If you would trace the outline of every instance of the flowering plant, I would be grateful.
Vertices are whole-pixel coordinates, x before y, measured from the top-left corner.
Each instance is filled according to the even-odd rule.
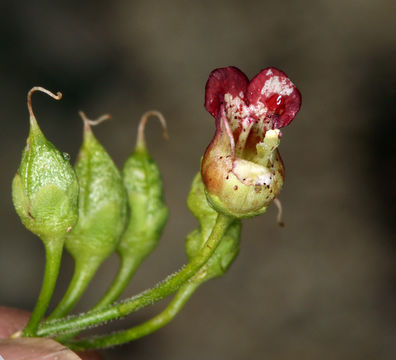
[[[166,123],[160,112],[152,111],[143,115],[139,128],[136,148],[126,161],[120,173],[108,153],[95,137],[90,127],[108,118],[104,116],[94,122],[81,113],[84,123],[84,140],[74,169],[69,163],[69,158],[46,139],[39,127],[32,109],[31,96],[35,91],[42,91],[58,100],[62,97],[39,87],[34,88],[27,94],[31,129],[18,171],[13,182],[13,201],[17,212],[26,227],[40,237],[46,250],[47,259],[42,290],[29,322],[24,329],[13,334],[11,338],[30,337],[53,337],[74,350],[97,349],[124,343],[152,333],[173,319],[197,288],[206,281],[224,274],[239,252],[241,219],[261,214],[278,196],[284,182],[284,166],[278,150],[282,128],[290,123],[300,109],[301,99],[299,91],[283,72],[274,68],[265,68],[250,81],[241,71],[234,67],[215,69],[210,75],[206,85],[205,107],[216,120],[216,132],[202,159],[201,170],[194,179],[187,200],[189,209],[199,222],[199,226],[186,237],[187,265],[152,288],[119,303],[115,302],[128,284],[139,265],[153,251],[168,217],[168,210],[164,202],[161,177],[157,166],[147,151],[144,139],[144,127],[150,115],[158,117],[166,133]],[[108,291],[95,307],[83,314],[66,317],[83,293],[102,261],[115,251],[121,256],[120,269]],[[82,338],[74,337],[82,330],[129,314],[173,294],[174,298],[161,313],[139,325],[113,334]],[[64,248],[73,255],[76,265],[72,281],[64,297],[52,313],[44,319],[58,275],[62,252]]]

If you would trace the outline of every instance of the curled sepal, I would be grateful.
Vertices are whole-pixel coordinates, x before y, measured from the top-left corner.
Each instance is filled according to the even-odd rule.
[[[44,241],[49,241],[55,238],[63,238],[70,231],[77,221],[78,215],[77,205],[78,199],[78,184],[75,172],[69,162],[69,156],[59,151],[52,143],[47,140],[38,125],[31,106],[31,94],[36,91],[42,91],[59,100],[62,94],[55,95],[40,87],[33,87],[28,94],[28,105],[30,116],[30,129],[26,144],[19,167],[12,184],[12,196],[15,209],[26,228],[37,235]]]
[[[192,184],[190,192],[187,199],[187,204],[190,210],[200,223],[200,226],[189,234],[186,238],[186,252],[189,260],[192,260],[205,244],[214,226],[218,214],[208,203],[205,193],[204,187],[199,172],[195,177]],[[205,281],[224,274],[237,256],[239,252],[239,248],[241,225],[240,220],[234,220],[228,228],[219,245],[204,267],[200,271],[199,275]]]
[[[93,134],[91,126],[110,117],[106,115],[95,121],[87,119],[83,112],[79,112],[84,122],[84,130],[83,141],[75,167],[80,186],[79,203],[79,218],[77,224],[67,236],[65,242],[65,247],[73,257],[76,264],[72,281],[63,299],[49,318],[59,318],[69,312],[80,297],[101,263],[115,251],[126,224],[127,210],[127,197],[120,173],[110,156]]]

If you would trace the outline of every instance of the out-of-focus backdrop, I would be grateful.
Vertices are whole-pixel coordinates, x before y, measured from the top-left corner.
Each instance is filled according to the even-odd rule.
[[[271,207],[265,215],[244,222],[241,252],[225,277],[205,284],[193,297],[173,323],[147,338],[103,352],[105,359],[228,359],[304,359],[309,360],[396,359],[396,282],[394,221],[395,185],[396,55],[396,2],[387,0],[369,1],[252,1],[109,1],[55,2],[43,1],[18,1],[0,6],[0,45],[1,172],[0,177],[0,304],[28,309],[33,307],[40,287],[44,264],[44,253],[40,241],[24,229],[13,209],[10,192],[12,178],[17,168],[28,131],[26,92],[37,84],[63,93],[64,97],[59,103],[44,95],[34,94],[33,105],[39,124],[46,135],[58,148],[71,154],[74,162],[82,137],[82,124],[76,112],[81,109],[93,118],[109,111],[114,118],[93,130],[120,167],[133,148],[139,118],[144,111],[155,108],[162,111],[168,121],[170,141],[163,141],[159,124],[154,119],[147,127],[148,147],[162,170],[170,218],[159,246],[143,265],[126,292],[128,296],[153,285],[185,263],[184,236],[197,225],[184,204],[190,183],[199,166],[200,158],[214,133],[214,120],[203,108],[204,88],[209,72],[215,68],[231,65],[239,67],[251,78],[263,67],[274,66],[286,72],[303,94],[303,107],[293,123],[284,130],[280,149],[286,168],[286,183],[280,197],[284,207],[285,229],[276,226],[276,209]],[[103,294],[116,271],[118,260],[114,254],[103,266],[75,311],[84,311]],[[165,306],[164,302],[109,326],[113,328],[127,327],[147,319]],[[62,296],[72,272],[73,262],[66,253],[52,307]]]

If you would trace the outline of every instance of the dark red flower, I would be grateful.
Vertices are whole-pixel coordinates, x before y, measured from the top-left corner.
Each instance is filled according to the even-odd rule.
[[[237,217],[251,216],[263,212],[272,200],[278,195],[283,183],[284,171],[282,162],[277,148],[281,134],[279,129],[287,125],[293,120],[300,108],[301,102],[301,96],[297,88],[283,72],[274,68],[267,68],[263,70],[250,81],[240,70],[234,67],[215,69],[210,75],[206,85],[205,107],[216,119],[216,135],[206,150],[202,163],[201,172],[209,200],[216,209],[223,213]]]

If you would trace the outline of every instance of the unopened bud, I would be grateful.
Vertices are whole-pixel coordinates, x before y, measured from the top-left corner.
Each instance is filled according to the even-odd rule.
[[[26,146],[22,154],[21,162],[12,184],[12,192],[13,202],[16,210],[26,228],[45,240],[64,237],[76,223],[78,216],[77,204],[78,200],[78,182],[74,171],[70,164],[68,155],[57,150],[55,146],[47,140],[38,125],[31,106],[31,94],[36,91],[42,91],[59,100],[61,96],[60,92],[56,95],[40,87],[35,87],[28,92],[28,106],[30,114],[30,130]]]
[[[77,259],[92,258],[97,265],[114,252],[125,226],[127,211],[127,203],[126,194],[119,171],[109,155],[93,134],[91,127],[110,117],[107,115],[103,116],[96,121],[88,120],[83,112],[79,112],[84,122],[84,134],[83,141],[75,167],[80,186],[79,219],[75,227],[67,237],[65,245],[68,251]]]

